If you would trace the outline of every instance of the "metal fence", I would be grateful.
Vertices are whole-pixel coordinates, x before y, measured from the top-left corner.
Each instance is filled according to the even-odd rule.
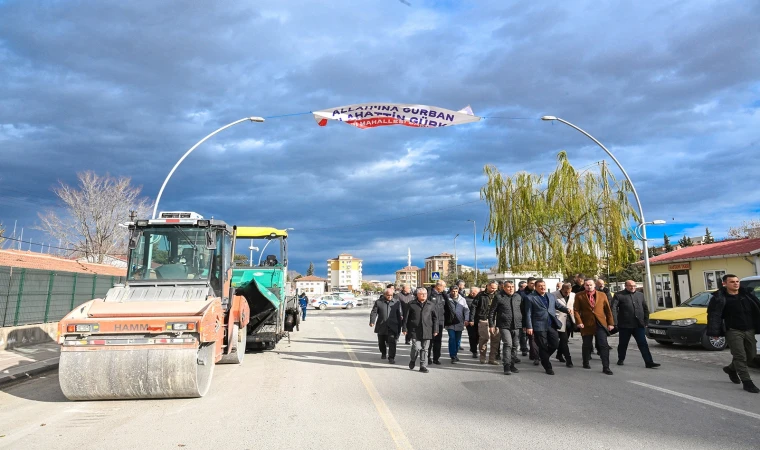
[[[5,327],[58,321],[76,306],[94,298],[102,297],[116,283],[124,282],[124,277],[67,272],[60,272],[10,267],[0,267],[0,326]]]

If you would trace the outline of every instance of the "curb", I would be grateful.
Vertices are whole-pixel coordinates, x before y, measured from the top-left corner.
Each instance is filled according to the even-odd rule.
[[[59,357],[55,357],[47,360],[45,360],[19,367],[14,370],[9,370],[8,373],[0,373],[0,387],[11,383],[17,381],[29,379],[35,375],[57,369],[59,365]]]

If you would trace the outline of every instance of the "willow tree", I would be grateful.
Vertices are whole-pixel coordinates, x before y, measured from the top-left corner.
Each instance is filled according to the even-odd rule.
[[[630,184],[625,181],[619,182],[603,162],[598,165],[598,170],[577,171],[570,163],[565,152],[557,154],[557,168],[547,177],[520,171],[512,176],[504,176],[494,166],[488,165],[483,169],[488,180],[481,190],[481,196],[489,206],[490,212],[486,232],[490,241],[495,241],[499,270],[534,271],[541,273],[561,272],[567,276],[577,272],[590,274],[599,273],[603,265],[611,273],[617,272],[637,259],[627,231],[631,222],[638,223],[638,216],[629,202]]]

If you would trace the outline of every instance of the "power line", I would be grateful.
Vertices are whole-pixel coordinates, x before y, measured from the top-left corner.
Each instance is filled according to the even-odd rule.
[[[455,205],[452,205],[436,209],[408,215],[386,219],[372,221],[353,224],[330,227],[306,228],[298,228],[297,231],[317,231],[337,229],[357,227],[374,224],[387,222],[404,219],[436,212],[446,210],[453,208],[482,202],[483,200],[480,199]]]
[[[14,241],[19,242],[23,244],[38,245],[43,247],[46,245],[43,243],[34,243],[30,240],[31,241],[26,241],[19,239],[11,237],[0,237],[0,239]],[[56,249],[70,251],[81,251],[78,249],[70,248],[66,248],[49,245],[48,246],[49,249]]]

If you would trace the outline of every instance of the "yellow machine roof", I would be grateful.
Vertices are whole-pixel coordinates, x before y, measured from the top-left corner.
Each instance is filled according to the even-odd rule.
[[[237,238],[246,238],[250,239],[261,238],[267,238],[280,237],[287,238],[288,236],[287,230],[283,230],[270,227],[259,227],[237,226]]]

